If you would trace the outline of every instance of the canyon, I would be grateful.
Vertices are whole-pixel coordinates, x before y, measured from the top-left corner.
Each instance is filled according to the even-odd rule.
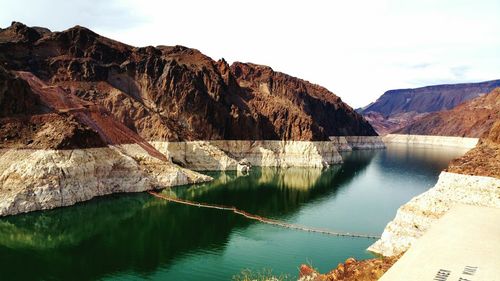
[[[254,63],[235,62],[230,65],[223,59],[216,61],[197,50],[181,46],[133,47],[99,35],[81,25],[59,32],[15,22],[11,26],[0,30],[0,195],[0,217],[72,205],[98,196],[128,192],[140,192],[180,185],[208,182],[214,179],[200,172],[237,170],[237,176],[246,175],[252,167],[311,167],[318,173],[331,165],[343,163],[342,152],[366,149],[382,149],[389,145],[405,145],[431,147],[458,147],[472,150],[452,161],[435,186],[401,206],[395,217],[386,227],[382,237],[368,249],[386,258],[364,261],[348,260],[329,273],[331,280],[373,280],[379,277],[437,220],[454,205],[459,203],[500,208],[500,103],[500,80],[388,91],[375,102],[357,112],[326,88]],[[302,266],[303,280],[330,278]],[[297,190],[309,186],[289,177]]]
[[[337,96],[322,87],[257,64],[236,62],[230,65],[223,59],[215,61],[197,50],[181,46],[133,47],[99,35],[79,25],[59,33],[15,22],[0,32],[0,166],[4,168],[0,178],[1,216],[70,205],[102,195],[119,192],[135,192],[205,181],[212,179],[192,170],[238,170],[244,173],[252,166],[301,167],[327,167],[342,161],[339,151],[385,147],[370,124]]]

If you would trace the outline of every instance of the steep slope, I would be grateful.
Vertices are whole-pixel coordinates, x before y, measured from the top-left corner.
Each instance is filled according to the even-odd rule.
[[[500,120],[500,88],[496,88],[490,93],[465,102],[450,110],[432,113],[409,125],[401,129],[395,131],[395,133],[403,134],[426,135],[456,136],[467,137],[480,137],[489,131],[495,121]]]
[[[359,115],[332,93],[321,87],[281,73],[274,72],[271,68],[239,63],[230,66],[223,60],[215,61],[196,50],[180,46],[170,47],[165,46],[136,48],[101,36],[85,28],[77,26],[62,32],[51,32],[45,29],[33,28],[14,22],[10,27],[0,31],[0,63],[10,70],[30,72],[51,86],[58,86],[85,101],[101,105],[112,113],[117,120],[147,140],[206,140],[211,139],[274,140],[327,140],[330,135],[377,135],[371,126]]]
[[[485,132],[481,138],[477,146],[473,149],[469,151],[463,156],[452,161],[447,169],[448,172],[470,175],[493,177],[500,179],[500,118],[497,118],[496,122],[492,125],[490,130]]]
[[[411,89],[390,90],[386,92],[375,102],[359,110],[374,127],[379,134],[386,134],[404,127],[424,117],[429,113],[442,111],[451,109],[465,101],[469,100],[490,92],[495,88],[500,86],[500,80],[495,80],[477,83],[472,83],[440,85]]]
[[[270,67],[248,63],[235,62],[231,67],[232,72],[238,83],[246,94],[247,104],[252,111],[266,118],[272,125],[274,129],[273,133],[286,139],[300,138],[305,139],[324,139],[324,136],[351,135],[373,135],[373,131],[366,121],[339,98],[325,88],[285,74],[273,71]]]
[[[30,85],[23,79],[17,75],[6,70],[0,66],[0,134],[2,137],[0,143],[0,148],[20,148],[43,149],[64,149],[98,147],[103,147],[107,144],[102,140],[97,132],[85,124],[77,120],[76,116],[70,113],[61,113],[57,112],[48,104],[42,100],[41,96],[34,92]]]

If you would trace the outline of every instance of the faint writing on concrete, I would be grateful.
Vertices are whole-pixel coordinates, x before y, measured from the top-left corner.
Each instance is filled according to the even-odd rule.
[[[477,266],[465,266],[464,270],[462,271],[462,275],[467,275],[467,278],[463,277],[459,277],[458,281],[471,281],[473,280],[469,279],[468,280],[469,276],[473,276],[476,272],[478,268]],[[446,269],[439,269],[434,278],[432,279],[435,281],[447,281],[449,276],[451,275],[451,271]]]
[[[451,273],[451,271],[450,270],[440,269],[437,273],[433,280],[438,281],[446,281],[450,275]]]

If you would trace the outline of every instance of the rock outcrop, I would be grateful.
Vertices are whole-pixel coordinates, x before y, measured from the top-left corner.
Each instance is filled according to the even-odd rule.
[[[477,83],[454,84],[446,85],[440,85],[411,89],[390,90],[386,92],[375,102],[365,107],[357,110],[366,117],[379,134],[387,134],[407,126],[433,112],[449,110],[464,102],[489,93],[497,87],[500,87],[500,80],[495,80]]]
[[[344,137],[330,137],[330,141],[280,141],[268,140],[262,141],[230,140],[194,141],[180,142],[150,142],[156,149],[166,155],[173,162],[183,167],[196,170],[238,170],[253,166],[272,167],[325,167],[343,162],[339,152],[364,149],[384,149],[385,145],[381,138],[377,136],[346,136]]]
[[[166,155],[175,163],[187,168],[197,170],[233,170],[242,169],[241,165],[269,167],[327,167],[332,164],[342,163],[342,159],[338,151],[338,147],[334,142],[328,141],[321,142],[301,141],[240,141],[218,140],[216,141],[169,142],[152,142],[153,146]]]
[[[2,150],[0,160],[0,216],[10,215],[37,210],[51,209],[56,207],[67,206],[99,196],[119,192],[138,192],[152,189],[198,182],[207,181],[211,178],[177,166],[153,157],[137,144],[108,147],[60,150],[38,149],[14,149]]]
[[[384,257],[359,261],[352,258],[347,259],[344,263],[339,263],[336,268],[329,272],[330,273],[321,274],[309,266],[304,264],[299,267],[299,281],[373,281],[377,280],[398,260],[399,256],[393,257]]]
[[[62,32],[50,32],[28,27],[20,23],[14,23],[9,27],[0,31],[0,64],[9,70],[28,72],[39,78],[50,86],[57,86],[86,102],[98,105],[109,111],[118,121],[148,141],[233,140],[299,140],[320,141],[336,135],[376,135],[375,131],[362,117],[333,94],[324,88],[285,74],[273,71],[270,67],[251,64],[236,63],[231,66],[223,60],[215,61],[196,50],[180,46],[171,47],[163,46],[138,48],[126,45],[101,36],[83,27],[77,26]]]
[[[500,120],[500,88],[496,88],[490,93],[467,101],[450,110],[443,111],[432,113],[416,121],[401,129],[395,131],[395,133],[400,134],[427,135],[454,136],[479,138],[485,133],[489,131],[495,121]]]

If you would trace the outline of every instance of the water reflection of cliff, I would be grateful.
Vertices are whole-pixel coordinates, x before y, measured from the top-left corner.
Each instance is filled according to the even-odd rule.
[[[425,174],[432,173],[437,179],[437,175],[448,165],[449,160],[465,153],[469,149],[447,147],[443,149],[436,149],[421,147],[398,144],[392,144],[387,146],[387,150],[376,160],[381,162],[381,167],[391,167],[391,171],[386,171],[399,175],[405,175],[410,171],[415,174]]]
[[[101,278],[119,272],[130,271],[146,275],[160,268],[166,268],[175,260],[193,251],[221,251],[225,246],[233,229],[255,223],[233,214],[169,203],[153,198],[146,194],[137,194],[106,197],[72,207],[0,219],[0,273],[5,280],[88,280]],[[221,173],[213,183],[173,189],[177,196],[197,201],[233,205],[250,212],[280,219],[293,214],[303,205],[336,192],[343,184],[368,165],[373,154],[357,159],[347,159],[345,164],[322,171],[315,169],[253,169],[249,176],[237,177],[235,173]],[[29,270],[24,269],[29,264]]]

